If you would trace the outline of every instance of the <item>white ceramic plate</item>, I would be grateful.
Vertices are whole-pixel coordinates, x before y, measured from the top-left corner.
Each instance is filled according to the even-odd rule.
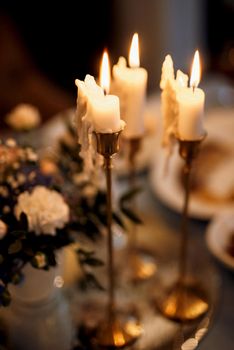
[[[228,254],[226,250],[229,243],[230,238],[231,234],[234,234],[234,210],[229,210],[231,211],[226,211],[214,217],[208,226],[206,233],[206,239],[207,245],[212,254],[226,266],[234,271],[234,257]]]
[[[164,151],[160,151],[155,158],[150,174],[150,181],[153,192],[168,206],[178,212],[181,212],[183,201],[183,190],[178,175],[183,164],[181,159],[178,154],[178,148],[172,156],[166,170]],[[208,134],[207,138],[205,142],[219,144],[223,147],[227,148],[230,152],[230,159],[226,159],[225,167],[234,169],[234,109],[223,109],[219,108],[210,111],[207,115],[205,123]],[[214,201],[208,200],[204,197],[191,194],[191,197],[189,211],[189,216],[200,219],[209,219],[214,215],[221,210],[232,208],[234,209],[234,202],[224,200],[222,201]],[[227,185],[227,181],[234,181],[234,172],[224,173],[223,169],[217,169],[217,171],[211,173],[209,186],[222,191],[223,187]],[[218,186],[214,187],[216,183]]]

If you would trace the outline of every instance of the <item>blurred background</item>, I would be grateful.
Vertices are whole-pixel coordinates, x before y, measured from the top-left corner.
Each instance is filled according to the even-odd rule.
[[[202,57],[203,73],[203,84],[208,78],[217,83],[217,78],[232,84],[234,77],[234,0],[117,0],[44,2],[40,1],[1,1],[0,8],[0,115],[1,121],[8,111],[19,103],[24,102],[35,104],[40,110],[44,120],[67,108],[75,106],[76,100],[76,89],[74,83],[75,78],[83,79],[87,73],[97,76],[102,52],[105,47],[109,49],[112,64],[116,63],[120,55],[127,56],[132,35],[135,31],[139,32],[140,38],[141,63],[148,71],[149,75],[148,94],[158,91],[162,63],[166,54],[170,53],[173,57],[176,69],[182,69],[188,74],[195,49],[199,48]]]

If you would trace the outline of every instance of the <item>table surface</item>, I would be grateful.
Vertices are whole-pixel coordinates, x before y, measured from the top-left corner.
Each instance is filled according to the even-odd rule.
[[[234,278],[233,271],[231,271],[226,268],[212,256],[207,247],[205,241],[205,233],[208,222],[190,219],[190,236],[193,248],[196,245],[196,251],[202,251],[211,262],[220,280],[220,287],[218,291],[218,301],[215,310],[213,320],[208,332],[197,348],[200,350],[212,350],[219,349],[232,350],[234,342],[234,334],[233,330],[234,322],[234,303],[233,299],[234,295]],[[180,220],[180,215],[165,206],[156,198],[151,189],[147,175],[144,175],[141,179],[144,191],[141,200],[139,201],[140,207],[144,208],[144,212],[154,216],[154,220],[158,220],[158,226],[155,235],[155,241],[161,244],[165,237],[165,231],[171,232],[168,236],[169,239],[179,234]],[[161,231],[162,235],[158,232]]]

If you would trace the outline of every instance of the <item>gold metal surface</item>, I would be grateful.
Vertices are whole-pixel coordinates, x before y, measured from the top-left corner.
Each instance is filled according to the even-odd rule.
[[[112,350],[117,349],[121,349],[131,345],[136,341],[141,334],[142,329],[137,323],[131,324],[128,322],[124,323],[117,319],[113,319],[112,322],[107,322],[105,321],[99,325],[96,335],[94,339],[94,344],[96,343],[100,347],[106,349]]]
[[[207,312],[209,307],[209,303],[206,294],[199,286],[195,285],[190,285],[182,284],[178,283],[169,290],[166,296],[161,301],[159,304],[159,310],[168,318],[175,321],[181,322],[185,322],[192,321],[200,317]]]
[[[144,252],[141,252],[141,250],[136,248],[131,250],[131,246],[128,252],[128,258],[130,269],[131,269],[130,274],[130,280],[133,282],[137,282],[149,279],[150,278],[156,273],[157,269],[157,265],[154,257],[148,253]]]
[[[111,133],[100,133],[94,132],[94,133],[96,140],[97,152],[105,157],[110,157],[115,154],[119,151],[119,139],[121,132],[120,130],[119,132]]]

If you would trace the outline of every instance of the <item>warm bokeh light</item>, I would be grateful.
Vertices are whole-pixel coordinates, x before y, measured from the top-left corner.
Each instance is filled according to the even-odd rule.
[[[139,51],[139,42],[138,35],[136,32],[133,36],[130,49],[129,56],[129,63],[130,67],[135,68],[139,67],[140,66]]]
[[[100,85],[106,94],[109,92],[110,86],[110,67],[108,54],[106,50],[105,50],[103,54],[102,59],[100,70]]]
[[[196,50],[193,61],[191,73],[190,83],[190,87],[196,88],[198,85],[200,81],[201,76],[201,72],[200,61],[199,54],[198,50]]]
[[[62,276],[59,275],[55,277],[54,280],[54,286],[57,288],[62,288],[64,285],[64,280]]]

